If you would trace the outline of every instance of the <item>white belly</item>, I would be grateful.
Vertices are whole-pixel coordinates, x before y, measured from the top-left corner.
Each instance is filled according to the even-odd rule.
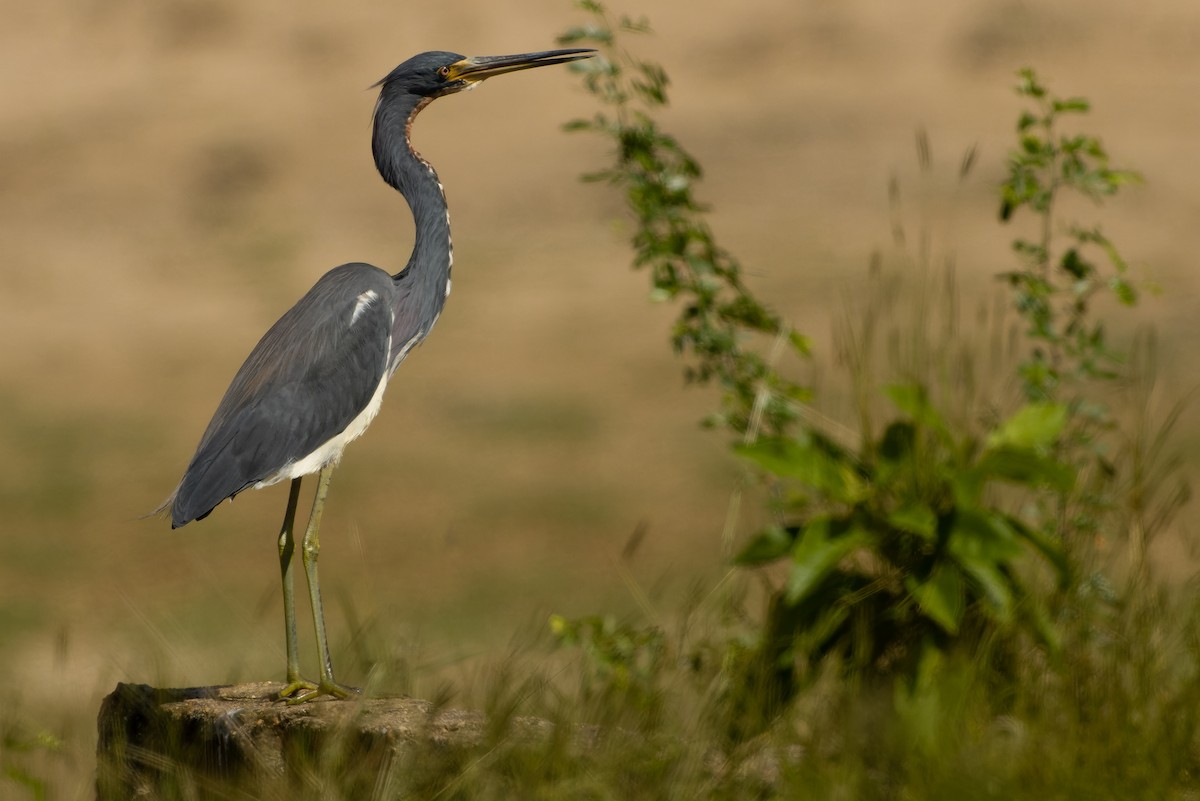
[[[293,479],[317,472],[326,465],[337,462],[346,446],[363,434],[378,413],[381,406],[389,375],[386,371],[367,406],[350,423],[343,431],[319,446],[305,457],[289,464],[270,476],[254,485],[255,489],[266,487],[286,479]]]

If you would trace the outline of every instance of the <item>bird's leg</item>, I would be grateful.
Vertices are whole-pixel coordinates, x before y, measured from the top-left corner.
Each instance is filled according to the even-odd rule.
[[[290,699],[291,703],[304,702],[323,695],[345,698],[359,691],[355,689],[337,684],[334,679],[324,623],[318,576],[319,529],[326,496],[334,465],[327,465],[321,469],[308,525],[302,544],[302,556],[307,577],[316,632],[316,637],[320,663],[320,681],[315,689],[300,694]]]
[[[299,650],[296,623],[292,565],[295,542],[294,535],[294,523],[301,485],[301,477],[292,479],[287,507],[278,542],[282,578],[287,656],[287,684],[280,692],[279,697],[283,699],[289,698],[301,691],[314,691],[318,686],[300,677],[299,660]]]

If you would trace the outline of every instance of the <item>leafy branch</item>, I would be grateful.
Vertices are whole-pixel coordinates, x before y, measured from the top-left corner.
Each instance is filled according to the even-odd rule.
[[[559,40],[562,44],[595,46],[602,51],[600,57],[572,64],[604,108],[592,118],[568,123],[567,130],[597,133],[614,144],[613,165],[585,176],[586,180],[607,182],[622,189],[634,220],[634,266],[651,272],[652,300],[680,302],[680,312],[670,334],[674,349],[686,357],[685,375],[690,381],[719,383],[725,394],[717,420],[744,434],[755,420],[767,431],[780,433],[796,418],[796,403],[808,399],[808,389],[781,376],[763,355],[747,345],[757,335],[779,338],[804,357],[809,354],[809,341],[756,299],[745,286],[739,261],[718,245],[704,218],[707,208],[696,198],[695,189],[703,174],[699,163],[674,137],[661,131],[650,112],[667,104],[668,77],[662,67],[629,54],[617,46],[618,33],[649,33],[648,22],[622,16],[614,25],[600,2],[580,0],[579,7],[593,15],[595,23],[570,29]]]
[[[1097,202],[1116,194],[1122,187],[1142,181],[1139,173],[1111,167],[1108,154],[1097,136],[1060,133],[1062,117],[1087,113],[1091,105],[1083,98],[1059,98],[1051,94],[1031,69],[1020,70],[1017,94],[1032,101],[1035,109],[1022,112],[1017,123],[1018,147],[1010,152],[1007,179],[1001,184],[1001,220],[1007,222],[1024,207],[1040,220],[1037,239],[1017,238],[1013,244],[1025,267],[1002,275],[1014,291],[1017,310],[1029,325],[1027,333],[1033,344],[1031,355],[1019,366],[1025,393],[1030,400],[1048,400],[1059,397],[1061,385],[1090,379],[1115,377],[1111,367],[1119,360],[1107,347],[1103,324],[1090,314],[1091,302],[1100,291],[1110,291],[1120,303],[1131,307],[1137,300],[1137,290],[1127,281],[1128,264],[1099,226],[1067,225],[1064,233],[1058,233],[1057,205],[1064,192],[1072,191]],[[1097,264],[1096,251],[1112,270],[1106,274]]]

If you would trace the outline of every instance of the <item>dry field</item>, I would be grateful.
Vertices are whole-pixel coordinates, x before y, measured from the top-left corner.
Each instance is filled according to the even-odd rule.
[[[173,533],[163,521],[138,519],[170,492],[229,379],[259,335],[328,268],[355,259],[398,270],[407,256],[412,231],[406,207],[374,174],[368,142],[373,82],[410,54],[430,48],[483,55],[541,49],[582,16],[565,0],[439,4],[192,1],[3,3],[0,49],[0,501],[0,702],[33,726],[68,736],[69,769],[54,785],[63,798],[87,795],[89,728],[100,697],[117,681],[193,685],[278,677],[284,667],[274,541],[287,490],[247,493],[203,522]],[[559,131],[561,122],[592,112],[590,100],[564,68],[500,79],[436,104],[419,119],[414,140],[445,183],[455,222],[455,291],[435,334],[402,368],[369,435],[349,449],[329,497],[322,560],[330,628],[346,681],[362,681],[348,643],[355,618],[414,664],[416,692],[556,613],[633,609],[634,601],[614,566],[631,531],[647,526],[633,573],[657,599],[721,571],[720,532],[738,475],[720,436],[696,427],[714,397],[683,384],[665,337],[672,310],[647,303],[644,276],[630,272],[619,198],[576,177],[604,161],[603,144]],[[956,253],[963,284],[980,288],[1010,263],[993,196],[1017,111],[1012,72],[1031,64],[1061,93],[1087,95],[1096,109],[1087,122],[1117,158],[1148,178],[1101,215],[1140,273],[1165,288],[1137,312],[1161,332],[1164,376],[1177,393],[1193,387],[1200,280],[1200,6],[1187,0],[1022,2],[759,0],[731,3],[654,0],[615,10],[650,16],[657,34],[635,42],[673,76],[673,104],[664,122],[705,164],[712,223],[724,245],[743,259],[755,288],[827,349],[832,315],[861,282],[871,252],[891,247],[887,179],[899,176],[911,225],[928,224],[939,250]],[[912,154],[915,129],[929,131],[936,170],[921,180]],[[977,143],[981,161],[966,186],[954,186],[959,154]],[[1195,442],[1200,418],[1185,418],[1185,444]]]

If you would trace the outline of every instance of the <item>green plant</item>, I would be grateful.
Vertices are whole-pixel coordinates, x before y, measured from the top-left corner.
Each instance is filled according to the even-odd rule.
[[[1124,539],[1126,528],[1136,541],[1142,528],[1105,526],[1114,514],[1113,491],[1121,477],[1111,449],[1125,437],[1115,425],[1109,406],[1094,389],[1097,384],[1130,378],[1124,357],[1110,346],[1104,318],[1095,311],[1095,302],[1106,292],[1123,306],[1135,306],[1139,295],[1128,279],[1128,264],[1099,225],[1063,220],[1062,203],[1073,195],[1098,203],[1142,179],[1136,172],[1112,167],[1103,142],[1092,134],[1063,131],[1067,118],[1088,113],[1091,104],[1084,98],[1054,96],[1031,68],[1019,70],[1016,93],[1032,104],[1017,118],[1017,143],[1008,156],[1008,173],[1000,188],[1000,220],[1010,224],[1022,210],[1035,219],[1035,237],[1017,237],[1012,244],[1021,268],[1000,275],[1011,289],[1014,307],[1026,325],[1027,354],[1018,368],[1023,393],[1030,401],[1063,403],[1068,411],[1067,424],[1057,446],[1058,457],[1078,468],[1075,490],[1042,499],[1044,518],[1058,520],[1061,535],[1071,541],[1071,555],[1081,578],[1096,570],[1097,553],[1090,544],[1098,539]],[[1141,575],[1143,547],[1137,545],[1132,574]],[[1126,448],[1142,466],[1135,437]],[[1144,484],[1129,497],[1154,493]],[[1129,480],[1141,482],[1137,472]]]
[[[64,743],[56,736],[46,731],[30,731],[15,719],[4,718],[0,723],[0,774],[5,784],[12,783],[24,787],[30,797],[39,801],[47,797],[49,786],[46,780],[29,768],[25,757],[39,754],[43,755],[59,753]]]
[[[1057,587],[1067,587],[1073,565],[1086,561],[1087,537],[1102,525],[1114,471],[1105,460],[1097,433],[1109,427],[1107,409],[1087,396],[1085,382],[1116,378],[1110,366],[1117,363],[1090,300],[1105,285],[1126,305],[1137,299],[1115,246],[1095,227],[1067,226],[1069,245],[1058,259],[1051,258],[1058,239],[1057,200],[1070,189],[1095,199],[1116,193],[1134,174],[1111,169],[1099,140],[1088,135],[1056,136],[1057,117],[1088,109],[1085,100],[1052,98],[1030,70],[1023,70],[1019,94],[1039,101],[1041,114],[1023,113],[1018,124],[1020,146],[1010,157],[1010,176],[1001,188],[1004,220],[1023,205],[1039,216],[1041,239],[1015,241],[1025,269],[1003,275],[1013,292],[1017,313],[1026,321],[1030,355],[1017,368],[1026,402],[1002,420],[979,427],[963,421],[953,425],[934,407],[922,378],[884,390],[900,413],[874,441],[866,424],[858,452],[848,453],[814,430],[802,437],[765,439],[740,450],[770,475],[793,479],[798,489],[785,505],[793,520],[760,533],[738,559],[752,566],[790,560],[789,574],[771,606],[756,669],[788,671],[838,652],[850,667],[873,674],[903,676],[911,688],[925,680],[934,654],[1027,634],[1053,651],[1061,639],[1045,592],[1030,591],[1031,562],[1049,566]],[[1106,281],[1085,253],[1090,246],[1102,249],[1115,269]],[[974,420],[994,420],[994,409],[978,408]]]
[[[1020,69],[1017,94],[1034,102],[1035,109],[1021,113],[1017,124],[1018,146],[1009,153],[1007,178],[1001,185],[1001,220],[1008,223],[1019,210],[1028,209],[1039,221],[1036,239],[1017,238],[1012,245],[1022,260],[1024,268],[1001,275],[1012,288],[1017,311],[1027,322],[1031,352],[1020,368],[1024,391],[1031,400],[1041,401],[1061,398],[1060,387],[1089,379],[1114,377],[1111,367],[1120,360],[1108,347],[1104,325],[1092,312],[1092,302],[1099,291],[1110,290],[1120,303],[1131,306],[1137,302],[1137,292],[1127,279],[1127,263],[1098,225],[1063,224],[1057,209],[1065,192],[1073,192],[1098,202],[1117,193],[1124,186],[1142,181],[1138,173],[1110,167],[1108,154],[1099,138],[1088,134],[1063,134],[1060,130],[1063,116],[1086,113],[1091,108],[1086,98],[1062,98],[1052,95],[1032,69]],[[1098,266],[1092,252],[1099,250],[1112,269],[1107,274]]]
[[[593,616],[573,620],[554,614],[550,621],[551,632],[561,646],[581,649],[583,656],[580,676],[582,700],[603,709],[632,712],[638,726],[654,724],[662,715],[659,685],[667,651],[666,637],[660,629],[653,627],[641,627],[619,622],[610,616]]]
[[[987,625],[1010,626],[1025,615],[1044,643],[1054,644],[1053,628],[1020,579],[1020,561],[1032,552],[1039,553],[1064,578],[1067,564],[1058,542],[992,502],[987,491],[996,482],[1067,491],[1074,472],[1051,455],[1065,421],[1065,409],[1055,404],[1029,404],[991,430],[984,440],[952,431],[919,385],[892,385],[885,392],[901,413],[865,451],[851,456],[814,431],[792,439],[766,438],[737,450],[772,475],[795,482],[795,493],[787,505],[800,516],[786,525],[769,527],[752,540],[737,558],[739,565],[758,566],[789,558],[792,563],[774,609],[780,620],[769,623],[784,639],[769,649],[774,658],[818,660],[835,650],[845,650],[856,668],[887,671],[919,642],[940,645],[966,631]]]
[[[661,131],[650,113],[667,104],[668,76],[662,67],[620,50],[616,41],[620,33],[646,33],[649,23],[622,16],[614,25],[599,1],[579,0],[578,6],[593,15],[593,24],[573,28],[560,38],[561,44],[597,46],[602,56],[571,65],[584,76],[585,85],[607,110],[567,124],[567,130],[592,132],[611,139],[615,147],[612,166],[586,175],[585,181],[605,181],[622,189],[636,226],[632,239],[635,267],[650,270],[652,300],[680,302],[680,311],[670,335],[673,348],[686,357],[685,376],[700,383],[716,380],[723,391],[723,406],[710,422],[723,423],[741,433],[760,427],[779,433],[796,418],[796,401],[807,399],[808,389],[781,376],[747,341],[756,334],[776,338],[806,357],[810,342],[755,298],[743,281],[741,266],[734,256],[719,246],[704,219],[705,209],[693,192],[703,173],[696,159],[672,136]]]
[[[1067,500],[1076,495],[1084,466],[1076,456],[1088,407],[1081,395],[1065,399],[1058,390],[1065,380],[1107,378],[1102,366],[1112,358],[1089,300],[1104,285],[1125,302],[1135,299],[1119,254],[1097,228],[1068,227],[1069,247],[1055,260],[1057,197],[1070,188],[1096,199],[1113,193],[1134,175],[1109,168],[1106,154],[1094,136],[1057,137],[1057,117],[1087,109],[1084,100],[1057,100],[1026,70],[1019,92],[1040,102],[1040,114],[1024,113],[1018,126],[1021,139],[1003,187],[1004,219],[1027,205],[1043,222],[1040,240],[1016,242],[1026,268],[1004,276],[1014,291],[1018,313],[1028,321],[1032,357],[1019,367],[1027,403],[1003,414],[990,407],[954,424],[938,409],[922,376],[916,374],[882,389],[895,411],[876,437],[865,423],[857,446],[799,415],[809,390],[787,378],[756,347],[765,333],[808,353],[807,339],[784,324],[745,287],[737,261],[716,245],[693,192],[702,170],[675,138],[660,131],[651,113],[666,103],[667,74],[661,67],[627,54],[617,43],[617,34],[645,32],[646,22],[622,19],[614,26],[598,2],[582,0],[594,23],[571,31],[562,42],[595,45],[603,56],[576,66],[607,111],[568,127],[605,135],[614,145],[613,165],[586,177],[620,186],[635,221],[634,267],[650,266],[654,297],[681,303],[672,344],[689,358],[688,376],[704,380],[717,377],[725,391],[719,418],[741,437],[734,449],[777,486],[774,523],[753,537],[735,561],[750,568],[783,564],[785,577],[769,591],[766,616],[751,643],[729,643],[727,708],[739,737],[759,729],[794,695],[800,679],[831,659],[848,672],[882,681],[897,676],[913,687],[926,682],[938,655],[1003,639],[1036,644],[1053,651],[1060,639],[1045,596],[1030,577],[1047,573],[1054,588],[1066,585],[1072,560],[1063,543]],[[1117,271],[1106,282],[1084,254],[1091,246],[1103,249]]]

